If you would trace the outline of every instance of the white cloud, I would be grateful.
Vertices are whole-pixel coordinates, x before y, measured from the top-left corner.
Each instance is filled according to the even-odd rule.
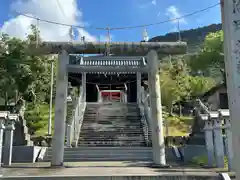
[[[169,6],[166,11],[166,15],[171,19],[173,19],[180,18],[182,15],[179,11],[175,6]],[[172,23],[178,23],[179,20],[179,23],[187,24],[187,21],[183,18],[182,18],[178,20],[173,20]]]
[[[156,0],[152,0],[151,4],[152,3],[154,5],[158,4],[157,3]]]
[[[86,25],[82,20],[82,12],[78,9],[77,5],[76,0],[59,0],[59,6],[56,0],[18,0],[11,4],[11,9],[14,11],[31,16],[37,17],[41,19],[58,22],[66,24],[77,25]],[[11,36],[21,38],[25,38],[30,31],[30,25],[32,24],[37,25],[37,20],[25,17],[19,14],[18,16],[7,21],[3,25],[1,29],[2,32],[7,33]],[[69,27],[65,26],[57,25],[39,21],[38,26],[41,34],[41,38],[46,41],[70,41],[69,32]],[[96,38],[89,34],[86,30],[77,28],[73,31],[77,32],[77,37],[74,39],[79,40],[83,36],[85,36],[86,41],[96,41]],[[59,7],[60,4],[62,8]]]
[[[157,1],[156,0],[152,0],[151,2],[146,3],[139,6],[141,9],[146,8],[147,8],[153,5],[156,6],[157,5]]]

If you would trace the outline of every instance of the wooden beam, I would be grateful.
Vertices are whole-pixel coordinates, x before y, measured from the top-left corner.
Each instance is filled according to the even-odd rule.
[[[187,49],[187,44],[184,42],[112,42],[114,43],[110,43],[111,53],[115,55],[136,56],[145,56],[150,50],[154,50],[159,54],[182,54],[186,53]],[[43,42],[37,46],[34,44],[30,45],[28,53],[32,55],[38,55],[57,54],[63,50],[64,49],[65,50],[70,54],[101,54],[105,53],[106,48],[108,45],[107,43],[93,42],[88,42],[84,43],[80,42],[72,42],[74,43],[66,42]]]
[[[89,66],[73,65],[67,65],[68,72],[74,73],[91,72],[138,72],[147,73],[148,71],[148,67],[140,67],[134,68],[130,66],[122,66],[114,68],[108,67],[99,67]]]

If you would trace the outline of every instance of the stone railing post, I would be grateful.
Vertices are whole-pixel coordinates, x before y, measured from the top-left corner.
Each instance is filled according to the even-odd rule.
[[[209,118],[212,120],[213,124],[214,141],[215,151],[216,160],[216,164],[218,168],[224,168],[224,148],[222,132],[222,123],[219,117],[219,113],[217,112],[209,112]]]
[[[3,148],[2,150],[3,144],[3,135],[5,127],[5,122],[7,119],[9,112],[5,111],[1,111],[3,112],[0,112],[0,167],[2,163],[2,156]]]
[[[3,164],[9,166],[11,165],[12,161],[12,153],[13,143],[13,139],[15,127],[15,123],[18,119],[18,114],[8,114],[5,130],[5,141],[3,151],[4,156],[3,157]]]
[[[67,124],[66,135],[67,133],[67,144],[66,142],[67,147],[71,147],[71,132],[72,126],[69,124]]]
[[[85,103],[86,99],[86,86],[87,88],[86,84],[87,86],[86,82],[87,84],[86,80],[86,76],[87,76],[85,72],[83,73],[82,74],[82,94],[83,92],[82,96],[83,94],[83,99],[82,99]]]
[[[225,147],[228,160],[228,170],[231,171],[233,170],[233,150],[232,137],[232,133],[230,127],[231,129],[230,116],[230,111],[226,109],[227,110],[219,110],[219,112],[220,118],[224,121],[225,137]]]
[[[136,75],[137,79],[137,102],[140,106],[141,102],[141,73],[139,72],[138,71]]]
[[[214,164],[214,150],[213,133],[213,124],[211,120],[207,114],[201,114],[201,121],[202,119],[205,123],[204,129],[205,137],[205,141],[208,157],[208,166],[212,167]]]

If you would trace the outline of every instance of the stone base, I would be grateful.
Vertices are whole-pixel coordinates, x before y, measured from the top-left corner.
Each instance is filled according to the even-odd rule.
[[[36,162],[37,159],[40,151],[41,149],[41,147],[35,146],[13,146],[12,155],[12,162],[15,163],[32,163]],[[4,152],[2,154],[4,157]]]
[[[154,164],[154,163],[149,166],[152,168],[171,168],[172,166],[168,164],[162,165]]]
[[[187,145],[183,147],[179,147],[179,150],[182,156],[184,162],[188,162],[192,161],[194,157],[201,156],[205,156],[205,157],[207,156],[207,152],[206,147],[205,145]]]
[[[65,168],[66,166],[65,167],[63,162],[61,165],[51,165],[50,168],[56,169],[61,168]]]

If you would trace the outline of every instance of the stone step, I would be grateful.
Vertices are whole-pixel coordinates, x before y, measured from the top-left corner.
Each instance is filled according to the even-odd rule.
[[[64,161],[66,162],[70,162],[87,161],[150,161],[152,158],[152,156],[137,156],[139,157],[133,156],[123,156],[117,155],[119,156],[109,157],[101,156],[103,157],[96,156],[98,157],[86,156],[78,157],[80,156],[74,156],[64,157]],[[51,156],[47,156],[44,160],[45,161],[51,161]]]
[[[136,104],[130,104],[120,103],[114,102],[116,103],[107,103],[109,104],[105,103],[101,103],[91,104],[87,103],[87,107],[106,107],[110,106],[113,107],[111,106],[115,107],[117,106],[118,107],[128,107],[129,108],[134,107],[138,107],[138,105]]]
[[[64,160],[65,162],[78,161],[100,161],[102,160],[107,161],[128,160],[126,161],[137,160],[152,160],[152,148],[150,147],[119,147],[85,147],[81,145],[83,147],[71,148],[65,148],[64,151]],[[167,162],[172,162],[176,161],[176,158],[171,148],[167,148],[165,149],[166,153],[166,156]],[[49,161],[51,158],[52,153],[50,148],[46,151],[46,155],[44,159],[45,161]]]
[[[140,144],[135,144],[131,145],[127,144],[128,145],[124,145],[116,144],[118,145],[108,144],[78,144],[78,146],[85,147],[114,147],[112,146],[117,147],[144,147],[147,145],[144,143]]]
[[[91,127],[85,127],[81,129],[81,133],[93,132],[94,133],[120,133],[124,134],[125,133],[143,133],[143,131],[141,127],[128,128],[116,127],[103,127],[104,129],[97,128]]]
[[[141,131],[133,131],[135,132],[131,131],[128,132],[124,131],[126,132],[122,131],[123,132],[115,131],[91,131],[92,132],[86,131],[81,131],[80,136],[84,136],[85,135],[90,136],[88,135],[97,136],[116,136],[114,135],[122,136],[120,135],[125,136],[136,136],[143,135],[143,132]]]
[[[150,147],[109,147],[105,148],[101,147],[75,147],[71,148],[69,147],[65,147],[64,150],[64,152],[78,152],[87,153],[91,151],[91,152],[95,151],[96,152],[108,153],[109,152],[152,152],[152,148]],[[52,148],[50,147],[46,150],[49,152],[51,152]]]
[[[85,142],[89,142],[89,143],[93,142],[93,143],[97,142],[106,144],[107,143],[123,143],[121,144],[126,143],[137,143],[144,142],[144,138],[137,139],[133,140],[135,139],[130,140],[124,139],[110,139],[112,138],[107,139],[103,139],[87,138],[80,138],[78,142],[79,142],[79,143],[84,141]]]
[[[138,110],[140,109],[136,108],[132,109],[134,108],[128,109],[114,108],[110,109],[112,108],[86,108],[85,112],[97,112],[101,113],[108,112],[113,113],[111,112],[116,112],[121,113],[119,112],[124,113],[136,113],[140,111]]]
[[[93,147],[125,147],[123,146],[128,147],[145,147],[146,143],[145,145],[145,142],[135,143],[122,143],[118,142],[114,143],[95,143],[83,142],[79,142],[78,146]]]
[[[110,126],[108,125],[119,127],[129,127],[127,126],[136,127],[140,127],[142,126],[141,123],[137,122],[124,121],[120,122],[122,121],[116,122],[117,121],[113,122],[115,121],[110,122],[112,121],[100,120],[99,121],[95,120],[93,121],[83,120],[83,125],[93,126],[91,125],[95,124],[94,125],[96,124]]]
[[[129,105],[129,107],[123,106],[94,106],[96,107],[91,106],[87,106],[86,109],[87,110],[100,110],[98,109],[103,110],[121,110],[128,111],[135,110],[135,111],[139,110],[139,108],[134,106],[130,107]]]
[[[101,124],[99,123],[116,124],[126,124],[126,125],[130,124],[137,125],[141,125],[141,121],[140,120],[136,118],[137,119],[121,119],[113,118],[109,119],[105,118],[98,119],[100,118],[84,118],[83,121],[83,123],[97,123]]]
[[[114,135],[123,136],[137,136],[145,134],[140,130],[138,131],[133,130],[125,131],[127,130],[120,131],[122,130],[113,130],[109,131],[105,130],[98,130],[100,131],[91,129],[89,130],[82,130],[81,129],[80,136],[84,135],[101,136],[116,136]]]
[[[82,153],[84,152],[78,152],[64,153],[65,158],[66,157],[69,156],[88,156],[97,157],[95,156],[99,157],[101,156],[110,157],[122,155],[123,156],[136,156],[143,155],[147,156],[152,155],[152,151],[145,151],[139,152],[135,151],[134,153],[134,151],[130,152],[107,152],[109,153],[103,152],[92,152],[91,150],[87,152]],[[47,155],[50,156],[52,155],[52,152],[47,152]]]
[[[100,119],[104,119],[102,120],[107,119],[113,119],[113,118],[126,120],[133,119],[139,119],[140,121],[140,117],[138,116],[108,116],[110,115],[103,116],[89,115],[84,115],[85,118],[91,118],[96,119],[94,118]]]
[[[144,138],[142,137],[140,138],[136,137],[136,139],[130,138],[132,139],[126,139],[128,138],[123,139],[111,138],[106,139],[100,138],[86,138],[80,137],[78,141],[79,143],[84,141],[85,142],[93,142],[106,143],[104,144],[109,143],[115,142],[119,143],[117,142],[122,143],[135,143],[144,142]]]

